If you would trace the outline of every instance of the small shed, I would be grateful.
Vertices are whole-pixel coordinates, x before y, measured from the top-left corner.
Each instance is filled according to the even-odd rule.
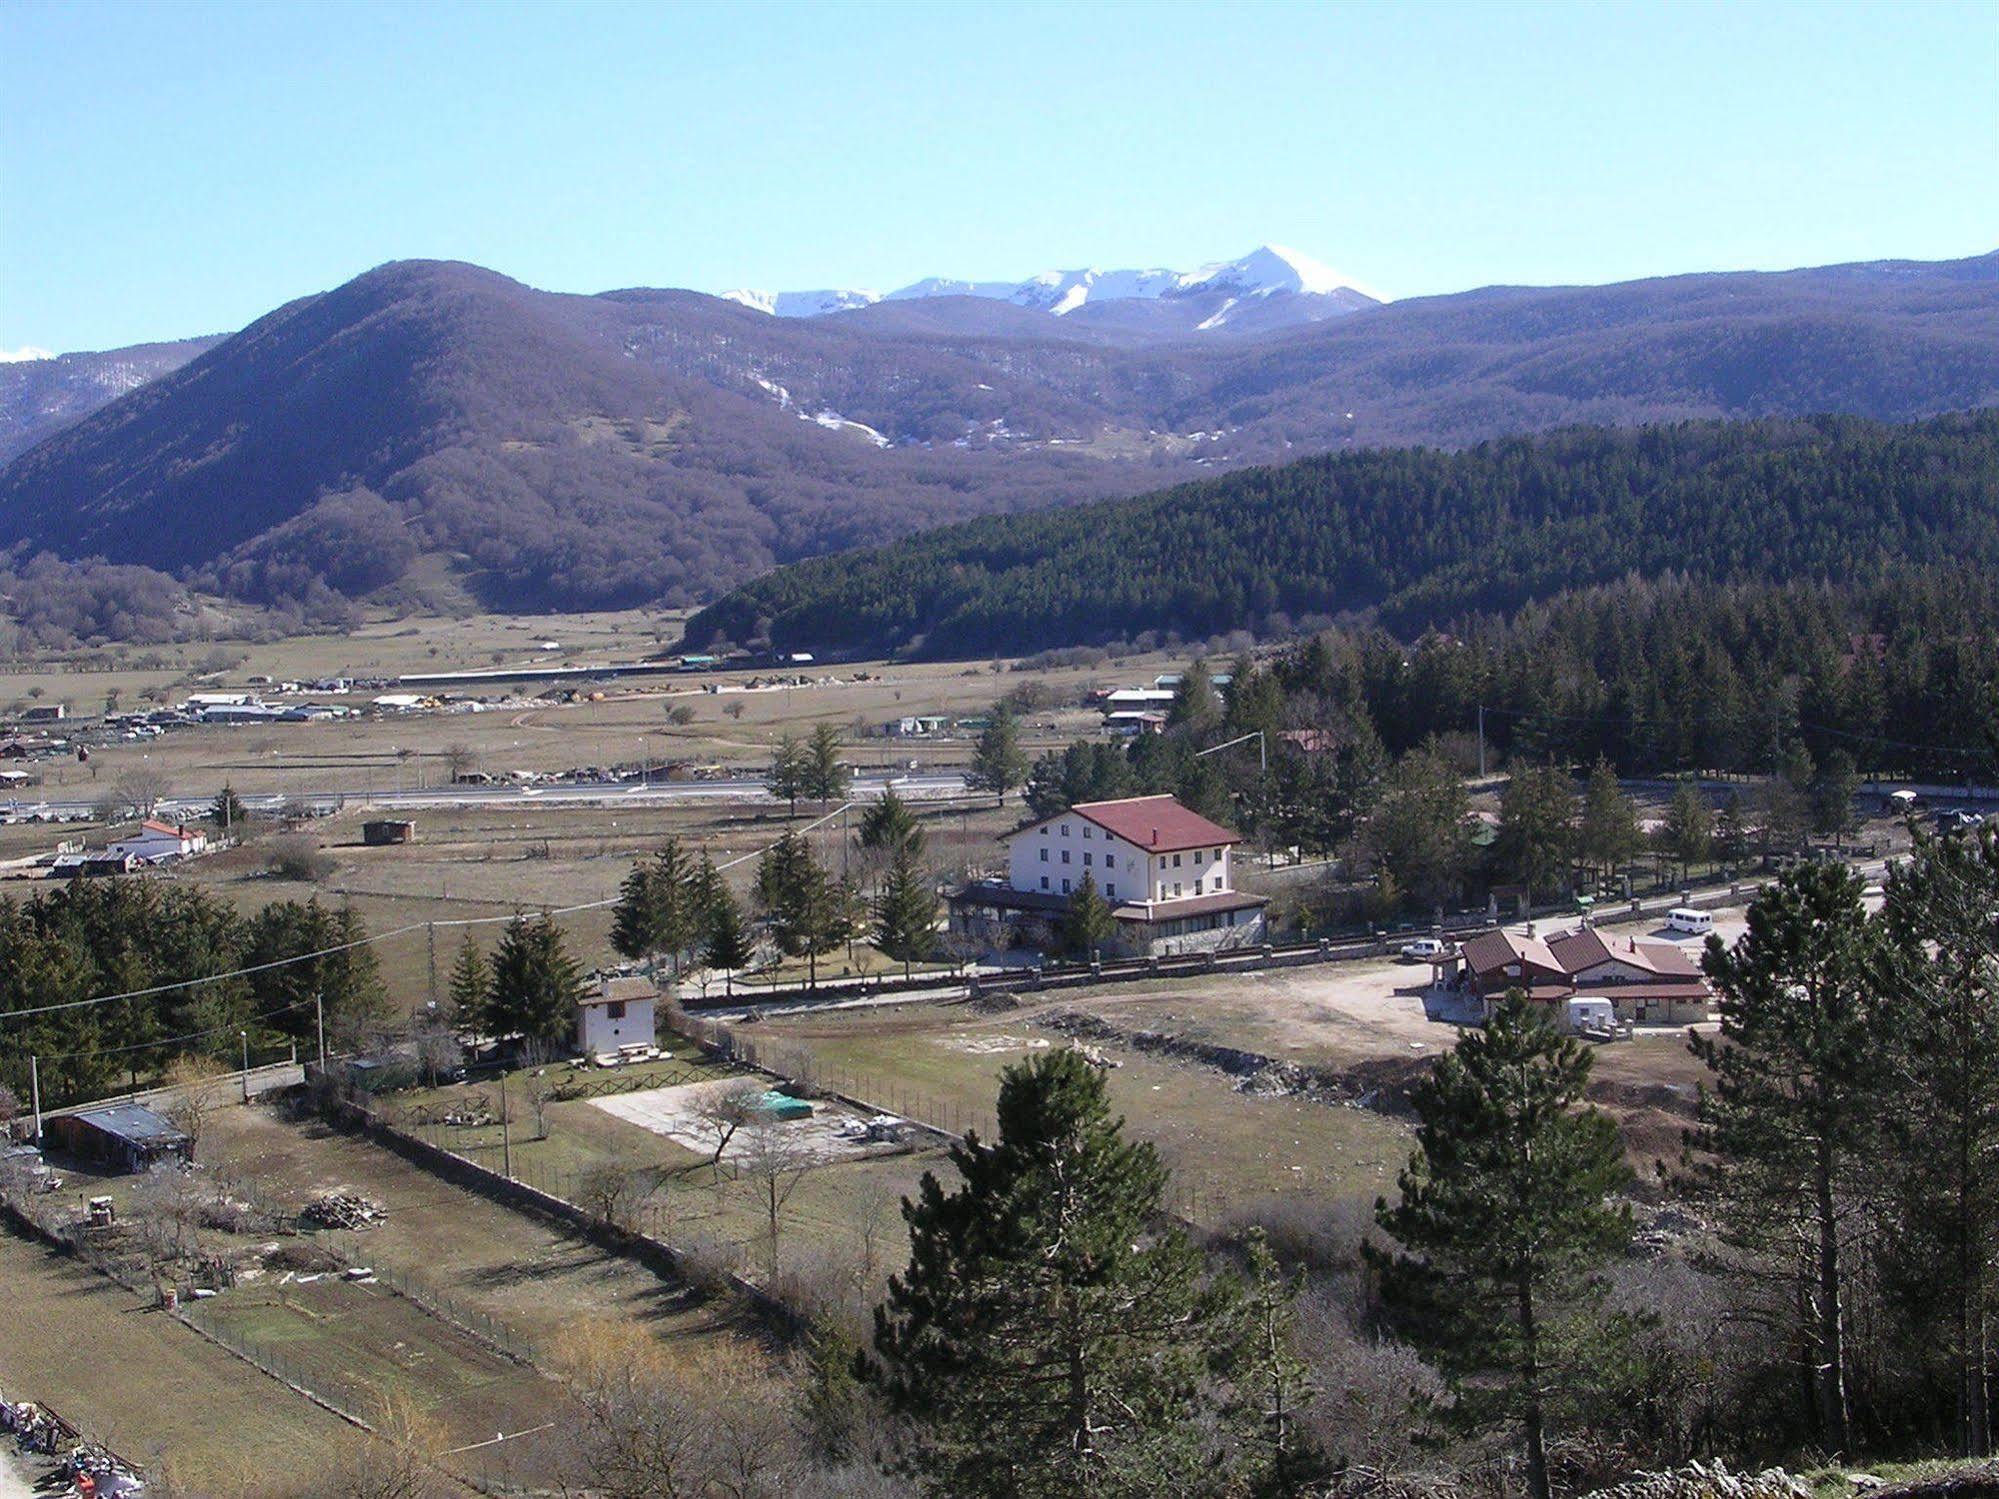
[[[652,980],[636,976],[600,977],[597,991],[579,996],[576,1011],[576,1045],[585,1056],[616,1052],[623,1047],[656,1045],[656,1009],[658,990]]]
[[[363,823],[363,842],[369,846],[386,846],[412,843],[417,839],[414,821],[402,819],[376,819]]]
[[[190,1161],[194,1141],[164,1116],[143,1105],[128,1103],[102,1106],[71,1114],[54,1116],[47,1121],[44,1132],[62,1150],[80,1159],[131,1172],[144,1171],[164,1160]]]

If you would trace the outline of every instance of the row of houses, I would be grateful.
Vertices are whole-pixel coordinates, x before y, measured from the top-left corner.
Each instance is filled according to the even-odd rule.
[[[146,818],[134,833],[112,840],[103,848],[57,854],[50,866],[50,877],[61,879],[129,874],[143,868],[168,866],[209,851],[208,835],[196,827]]]

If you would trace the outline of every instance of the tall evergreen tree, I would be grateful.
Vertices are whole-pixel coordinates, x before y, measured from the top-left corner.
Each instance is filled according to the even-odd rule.
[[[1003,806],[1007,793],[1025,781],[1028,768],[1026,758],[1020,747],[1017,722],[1010,707],[1003,702],[995,705],[987,725],[980,733],[966,777],[967,788],[974,791],[991,792]]]
[[[863,812],[858,831],[858,841],[863,849],[891,854],[906,848],[919,857],[923,851],[926,839],[923,828],[911,811],[908,804],[890,787]]]
[[[916,1458],[930,1492],[972,1499],[1135,1499],[1207,1492],[1211,1470],[1196,1424],[1202,1368],[1223,1353],[1234,1325],[1227,1294],[1205,1287],[1201,1254],[1180,1231],[1159,1220],[1167,1174],[1151,1144],[1127,1142],[1110,1110],[1103,1080],[1078,1053],[1057,1050],[1005,1069],[998,1102],[999,1139],[989,1146],[972,1134],[950,1154],[960,1182],[948,1195],[934,1174],[925,1173],[917,1200],[904,1202],[912,1256],[876,1314],[874,1375],[921,1434]]]
[[[1706,799],[1694,784],[1683,780],[1675,790],[1664,821],[1662,842],[1667,853],[1680,867],[1683,879],[1690,878],[1693,865],[1706,861],[1712,851],[1714,836],[1714,815]]]
[[[471,933],[466,930],[448,980],[448,998],[452,1018],[456,1024],[473,1024],[485,1013],[491,978],[490,966]]]
[[[226,833],[233,834],[242,828],[247,816],[244,806],[234,791],[232,785],[226,783],[206,812],[206,818],[212,825]]]
[[[1622,790],[1609,760],[1598,758],[1585,789],[1578,830],[1579,854],[1601,879],[1610,876],[1637,853],[1642,843],[1634,805]]]
[[[804,770],[803,787],[805,794],[822,803],[828,803],[845,795],[851,782],[851,772],[841,758],[842,748],[837,729],[830,723],[823,721],[815,725],[804,748]]]
[[[1493,850],[1501,870],[1531,892],[1551,893],[1568,880],[1575,834],[1576,797],[1569,773],[1551,765],[1517,768],[1502,794],[1498,838]]]
[[[1461,888],[1471,851],[1466,823],[1471,811],[1461,776],[1442,755],[1426,747],[1406,754],[1388,774],[1368,830],[1368,840],[1377,859],[1395,878],[1397,884],[1428,904],[1452,899]]]
[[[707,926],[702,958],[708,967],[725,970],[732,985],[734,972],[748,965],[753,957],[753,946],[737,900],[726,885],[722,885],[706,903]]]
[[[610,938],[612,947],[619,955],[634,961],[648,959],[658,952],[661,945],[657,926],[652,867],[649,862],[641,860],[633,865],[620,884],[618,902],[614,905]]]
[[[559,1051],[574,1033],[576,1003],[583,987],[579,968],[568,952],[560,927],[547,915],[516,916],[505,929],[492,960],[492,976],[485,1013],[485,1029],[495,1037],[519,1034],[530,1051]]]
[[[784,954],[808,958],[808,984],[816,985],[817,958],[848,940],[853,930],[854,899],[852,890],[833,880],[812,853],[804,838],[788,832],[766,851],[759,863],[756,882],[757,898],[766,915],[774,939]]]
[[[936,950],[938,902],[935,891],[922,869],[914,851],[906,843],[896,849],[874,911],[875,945],[886,955],[903,963],[906,977],[913,962],[929,959]]]
[[[1882,918],[1889,940],[1884,958],[1884,989],[1894,1008],[1883,1058],[1893,1072],[1887,1088],[1895,1103],[1883,1112],[1890,1148],[1890,1200],[1895,1229],[1882,1250],[1889,1284],[1919,1326],[1919,1344],[1943,1352],[1956,1405],[1956,1449],[1962,1456],[1985,1456],[1995,1448],[1990,1396],[1995,1319],[1999,1319],[1999,832],[1989,827],[1975,836],[1920,840],[1913,858],[1890,873]]]
[[[1868,1223],[1865,1186],[1878,1149],[1881,1032],[1874,994],[1876,934],[1861,906],[1862,880],[1841,865],[1797,865],[1764,890],[1748,909],[1747,930],[1732,948],[1711,937],[1703,964],[1718,993],[1719,1036],[1691,1035],[1690,1047],[1711,1073],[1694,1142],[1705,1158],[1695,1177],[1715,1202],[1725,1238],[1793,1288],[1782,1304],[1796,1316],[1797,1356],[1812,1393],[1817,1439],[1829,1453],[1849,1450],[1848,1310],[1854,1251]]]
[[[1593,1347],[1600,1350],[1614,1325],[1601,1315],[1607,1285],[1597,1273],[1631,1238],[1629,1208],[1609,1201],[1630,1182],[1615,1124],[1582,1104],[1590,1073],[1591,1056],[1514,991],[1481,1031],[1467,1032],[1410,1096],[1418,1118],[1418,1152],[1399,1178],[1400,1201],[1377,1204],[1377,1217],[1406,1253],[1369,1250],[1386,1298],[1406,1333],[1452,1383],[1455,1416],[1473,1427],[1503,1421],[1519,1424],[1533,1499],[1550,1496],[1545,1430],[1565,1395],[1574,1388]]]
[[[806,747],[788,730],[780,738],[774,751],[772,765],[766,785],[772,795],[789,803],[789,816],[796,818],[798,800],[806,793],[810,772]]]

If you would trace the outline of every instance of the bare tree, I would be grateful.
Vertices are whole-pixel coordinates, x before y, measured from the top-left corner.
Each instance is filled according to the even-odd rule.
[[[793,1395],[755,1347],[733,1341],[702,1349],[669,1348],[642,1327],[622,1322],[603,1322],[577,1328],[564,1342],[561,1360],[584,1414],[574,1436],[573,1462],[592,1492],[618,1494],[759,1496],[806,1491],[811,1470],[798,1435]]]
[[[793,1121],[783,1120],[769,1110],[757,1110],[746,1125],[740,1161],[743,1177],[749,1182],[767,1223],[767,1284],[775,1286],[779,1272],[779,1221],[789,1199],[818,1160]]]
[[[226,1101],[224,1083],[228,1070],[214,1059],[196,1054],[184,1054],[173,1059],[166,1068],[164,1082],[170,1093],[160,1105],[160,1111],[191,1141],[191,1148],[197,1154],[207,1118]]]
[[[595,1218],[620,1229],[634,1230],[645,1204],[661,1182],[656,1172],[644,1168],[625,1166],[615,1162],[603,1162],[585,1169],[578,1187],[579,1205]]]
[[[476,756],[469,746],[459,741],[454,741],[445,747],[442,753],[451,782],[455,783],[476,765]]]
[[[697,1134],[713,1138],[714,1146],[711,1167],[719,1168],[724,1151],[740,1130],[758,1115],[764,1087],[752,1079],[745,1079],[711,1090],[701,1097],[695,1106],[693,1124]]]
[[[446,1017],[431,1009],[419,1013],[413,1020],[410,1031],[410,1040],[418,1062],[431,1086],[435,1086],[440,1074],[450,1074],[462,1064],[465,1049]]]
[[[127,770],[118,777],[113,787],[114,793],[140,817],[151,817],[167,790],[166,777],[158,771],[145,766],[137,766]]]
[[[542,1140],[548,1137],[547,1109],[555,1091],[555,1082],[544,1071],[537,1069],[527,1074],[523,1079],[523,1090],[534,1123],[535,1139]]]

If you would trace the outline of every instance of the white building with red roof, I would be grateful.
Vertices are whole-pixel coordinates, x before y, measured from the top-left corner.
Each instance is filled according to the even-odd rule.
[[[141,823],[138,832],[110,842],[107,852],[114,856],[125,855],[142,864],[155,864],[171,862],[203,853],[207,848],[207,836],[198,829],[148,818]]]
[[[1055,938],[1072,897],[1088,876],[1111,907],[1119,929],[1107,955],[1159,955],[1259,944],[1265,939],[1264,899],[1234,889],[1232,851],[1240,836],[1164,795],[1079,804],[1006,834],[1008,873],[1005,881],[973,882],[951,898],[952,930],[994,946],[1048,947]]]

